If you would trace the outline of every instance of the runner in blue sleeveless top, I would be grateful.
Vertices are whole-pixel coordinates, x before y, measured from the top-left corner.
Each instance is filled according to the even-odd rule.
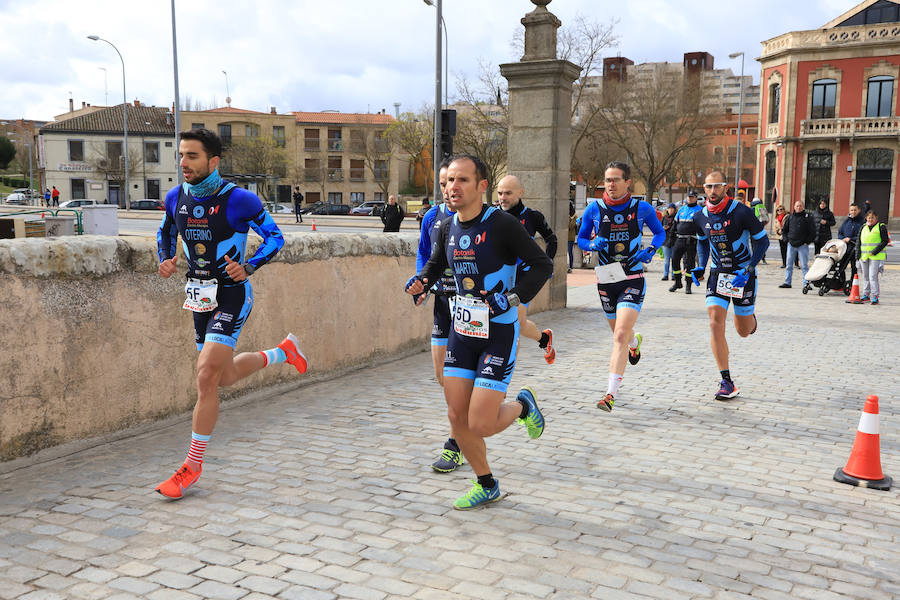
[[[740,393],[731,377],[729,367],[729,350],[725,334],[725,324],[729,303],[733,304],[735,329],[741,337],[747,337],[756,331],[755,301],[756,285],[755,267],[765,255],[769,240],[764,228],[751,208],[727,196],[726,178],[722,171],[714,170],[707,175],[704,186],[707,196],[706,207],[694,215],[699,235],[699,266],[691,270],[691,275],[696,283],[702,279],[710,253],[713,259],[707,286],[706,305],[711,327],[711,347],[722,378],[719,389],[715,396],[718,401],[736,397]]]
[[[665,232],[653,208],[649,203],[632,199],[629,190],[631,184],[630,165],[616,161],[608,164],[605,173],[605,192],[602,200],[592,202],[585,210],[577,240],[579,247],[585,251],[596,251],[599,257],[597,286],[602,306],[613,334],[613,349],[609,365],[609,379],[607,393],[597,403],[597,407],[609,413],[613,408],[614,400],[623,378],[627,359],[632,365],[637,364],[641,357],[642,335],[633,331],[647,290],[642,265],[650,262],[656,251],[665,240]],[[649,246],[641,249],[642,231],[645,223],[654,235]]]
[[[519,179],[513,175],[508,175],[501,179],[497,187],[497,193],[502,209],[516,217],[532,238],[538,233],[545,241],[546,254],[553,261],[557,250],[557,237],[541,212],[525,206],[522,200],[524,189]],[[520,325],[520,334],[535,340],[544,352],[545,361],[549,364],[554,364],[556,353],[553,345],[551,329],[539,330],[535,323],[527,318],[527,305],[523,303],[518,306],[518,317]],[[517,268],[517,279],[522,277],[527,266],[520,262]]]
[[[449,267],[429,291],[434,297],[433,324],[431,339],[431,352],[435,376],[439,384],[443,387],[443,365],[446,353],[447,341],[451,324],[450,299],[455,293],[455,280]],[[434,247],[437,242],[437,234],[443,221],[452,217],[456,213],[449,208],[444,192],[446,188],[449,160],[445,159],[440,165],[439,180],[443,202],[429,209],[422,219],[416,263],[417,272],[421,270],[430,258]],[[434,471],[443,473],[452,472],[465,462],[451,427],[450,435],[444,445],[439,458],[431,465]],[[414,302],[419,305],[427,299],[427,293],[414,298]]]
[[[537,438],[542,434],[544,422],[532,389],[524,388],[514,402],[503,402],[515,365],[518,335],[517,305],[534,297],[552,273],[552,262],[515,218],[496,208],[483,205],[481,198],[487,187],[487,168],[478,157],[465,155],[453,158],[448,170],[446,191],[450,206],[457,211],[454,217],[443,222],[438,232],[437,244],[424,268],[407,282],[406,292],[413,295],[421,294],[449,267],[454,275],[457,290],[452,307],[453,323],[449,337],[444,367],[444,392],[452,428],[461,449],[477,476],[472,489],[453,504],[461,511],[501,499],[499,483],[493,478],[487,460],[484,438],[502,431],[518,418],[525,425],[530,437]],[[531,267],[520,282],[516,280],[516,266],[519,258]]]
[[[223,145],[216,134],[206,129],[194,129],[180,133],[180,163],[186,183],[169,191],[166,196],[165,215],[157,235],[160,277],[169,278],[176,272],[177,237],[180,236],[188,266],[184,308],[193,312],[196,345],[199,351],[197,380],[198,398],[193,417],[191,446],[184,465],[169,479],[156,487],[159,493],[173,499],[181,498],[184,491],[198,479],[201,473],[203,455],[217,420],[219,406],[218,387],[231,385],[270,364],[287,362],[303,374],[308,366],[295,335],[289,334],[277,347],[264,351],[233,354],[237,339],[253,305],[253,292],[248,277],[274,257],[284,243],[282,234],[255,194],[222,180],[217,169]],[[249,260],[245,255],[247,235],[251,227],[264,241]]]

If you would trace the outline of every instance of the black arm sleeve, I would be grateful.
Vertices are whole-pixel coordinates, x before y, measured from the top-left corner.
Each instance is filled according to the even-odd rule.
[[[552,260],[539,246],[515,217],[506,213],[498,213],[494,227],[494,238],[497,250],[510,264],[520,259],[531,268],[523,273],[521,279],[517,281],[515,287],[510,291],[518,295],[522,303],[530,302],[537,294],[552,274],[553,268]]]
[[[537,218],[535,222],[537,232],[541,235],[545,242],[546,248],[546,254],[552,259],[554,258],[557,251],[558,242],[556,234],[547,222],[543,214],[536,211],[536,216]]]
[[[440,275],[448,266],[446,258],[445,243],[448,230],[452,219],[445,219],[442,223],[437,235],[432,235],[432,250],[431,255],[419,274],[420,279],[427,279],[428,283],[427,287],[436,282]]]

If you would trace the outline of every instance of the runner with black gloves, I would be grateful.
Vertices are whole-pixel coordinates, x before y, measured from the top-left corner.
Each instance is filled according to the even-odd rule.
[[[501,208],[506,212],[516,217],[533,239],[536,234],[541,235],[544,240],[547,254],[551,260],[555,257],[557,249],[557,237],[541,212],[525,206],[521,199],[524,193],[524,189],[516,176],[508,175],[498,183],[497,190]],[[535,340],[544,352],[544,358],[548,364],[554,364],[556,353],[552,340],[552,329],[539,330],[535,323],[527,319],[527,303],[521,303],[518,308],[518,317],[520,325],[520,334]],[[529,267],[520,261],[517,270],[517,280],[521,280],[524,273]]]
[[[642,335],[633,331],[647,290],[642,265],[650,262],[665,238],[665,232],[653,208],[649,203],[632,199],[629,190],[631,184],[630,165],[615,161],[608,164],[605,173],[605,190],[603,199],[592,202],[585,210],[577,242],[583,251],[598,251],[597,286],[602,306],[613,334],[613,349],[609,365],[609,381],[607,393],[597,403],[598,408],[610,412],[624,375],[626,359],[634,366],[641,358]],[[641,249],[642,231],[645,224],[651,229],[653,237],[649,246]]]
[[[414,296],[422,293],[449,267],[453,272],[457,291],[453,305],[453,326],[449,336],[444,367],[444,392],[451,426],[461,449],[478,478],[469,492],[455,501],[454,508],[462,510],[474,508],[501,499],[499,483],[492,475],[487,460],[484,438],[502,431],[518,418],[532,438],[540,437],[544,428],[544,420],[531,387],[522,389],[514,402],[503,402],[515,365],[519,328],[516,307],[521,301],[531,301],[552,273],[552,262],[515,218],[494,207],[485,206],[480,199],[487,187],[487,168],[478,157],[463,155],[454,158],[449,165],[446,190],[449,204],[458,214],[442,223],[437,236],[437,245],[423,269],[406,283],[406,292]],[[520,259],[531,267],[520,282],[516,280],[516,265]]]
[[[725,400],[737,396],[739,392],[731,377],[729,367],[729,350],[725,334],[725,324],[729,303],[733,304],[735,329],[741,337],[747,337],[757,330],[757,320],[755,314],[756,277],[755,268],[765,254],[770,242],[764,228],[751,208],[727,196],[726,176],[720,170],[713,170],[707,175],[704,186],[707,197],[706,206],[693,217],[699,231],[699,266],[690,271],[694,282],[698,286],[711,254],[712,260],[706,295],[706,304],[711,330],[711,348],[722,378],[715,400]]]

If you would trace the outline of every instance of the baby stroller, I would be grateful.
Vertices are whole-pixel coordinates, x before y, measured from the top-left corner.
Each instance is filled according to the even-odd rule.
[[[823,296],[831,290],[842,290],[845,295],[849,295],[852,282],[847,279],[845,272],[853,253],[852,247],[840,239],[832,239],[825,243],[820,252],[815,258],[806,275],[806,282],[802,289],[802,294],[807,294],[812,287],[817,287],[819,296]]]

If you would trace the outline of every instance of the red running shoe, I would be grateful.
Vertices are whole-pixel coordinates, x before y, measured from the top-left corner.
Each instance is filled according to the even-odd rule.
[[[299,348],[299,341],[294,334],[289,333],[285,339],[276,346],[285,352],[287,358],[287,362],[295,367],[299,373],[303,374],[307,371],[308,365],[306,357]]]
[[[186,464],[183,464],[169,479],[159,485],[156,489],[157,492],[171,499],[179,499],[183,497],[183,492],[196,482],[202,472],[202,467],[195,471]]]

